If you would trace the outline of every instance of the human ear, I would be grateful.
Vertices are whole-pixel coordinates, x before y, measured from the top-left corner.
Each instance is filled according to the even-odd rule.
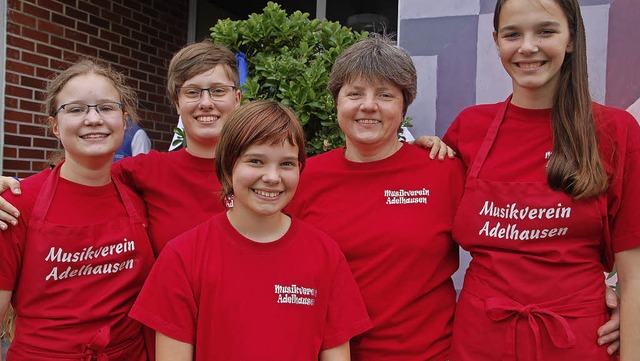
[[[127,112],[125,111],[123,114],[123,130],[126,130],[127,128],[127,120],[129,116]]]
[[[567,45],[566,49],[566,53],[572,53],[574,50],[574,40],[572,39]]]
[[[494,42],[495,45],[498,52],[499,54],[500,50],[499,48],[498,41],[497,32],[495,31],[493,31],[492,34]]]
[[[55,117],[51,116],[49,116],[48,119],[49,124],[51,128],[53,134],[58,138],[60,138],[60,135],[58,123]]]

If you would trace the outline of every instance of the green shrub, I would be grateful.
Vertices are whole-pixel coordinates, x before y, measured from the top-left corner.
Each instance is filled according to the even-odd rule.
[[[245,53],[248,67],[248,76],[243,88],[243,97],[248,100],[261,99],[275,100],[293,109],[301,120],[307,139],[307,154],[314,155],[344,145],[344,136],[338,127],[335,108],[332,97],[326,89],[331,67],[337,56],[350,45],[367,36],[366,32],[361,33],[327,20],[309,19],[310,14],[297,11],[289,15],[276,3],[269,2],[261,14],[251,14],[247,20],[221,20],[210,29],[212,38],[217,42],[224,44],[232,50]]]

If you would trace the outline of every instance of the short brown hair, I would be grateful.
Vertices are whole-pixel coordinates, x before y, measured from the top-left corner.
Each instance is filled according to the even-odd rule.
[[[229,116],[222,129],[216,152],[216,174],[222,186],[222,200],[233,194],[232,171],[237,161],[250,146],[256,144],[275,144],[287,142],[298,147],[298,161],[302,170],[306,159],[306,155],[303,130],[299,120],[293,111],[273,101],[267,100],[254,100],[235,109]]]
[[[174,105],[178,100],[177,88],[181,87],[187,80],[218,65],[222,65],[226,74],[233,82],[236,87],[239,86],[239,77],[237,61],[234,53],[224,46],[213,42],[212,40],[204,40],[204,41],[187,45],[177,52],[170,61],[168,72],[167,89],[167,95],[169,99]]]
[[[121,73],[113,69],[110,64],[98,59],[81,59],[76,63],[60,73],[50,82],[45,90],[43,110],[49,117],[53,117],[59,105],[56,98],[59,93],[70,80],[78,76],[89,74],[93,74],[101,76],[109,80],[118,92],[120,97],[118,101],[122,103],[122,110],[125,111],[134,123],[138,123],[137,108],[137,95],[134,89],[126,85],[125,76]]]
[[[364,39],[350,46],[339,55],[332,68],[327,88],[335,101],[341,88],[347,83],[361,77],[369,81],[377,82],[384,81],[395,85],[402,91],[404,103],[403,108],[403,115],[405,115],[408,107],[415,99],[417,92],[417,72],[412,60],[407,52],[396,45],[387,35],[373,34],[368,38]]]

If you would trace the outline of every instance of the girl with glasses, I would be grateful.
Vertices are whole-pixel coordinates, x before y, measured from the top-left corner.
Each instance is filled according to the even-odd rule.
[[[45,93],[45,110],[51,131],[60,141],[64,149],[64,159],[56,165],[22,181],[22,196],[5,195],[20,210],[19,222],[0,234],[0,318],[4,318],[10,302],[15,310],[15,334],[7,355],[10,360],[82,360],[97,359],[147,361],[141,323],[131,319],[127,315],[152,265],[154,257],[146,231],[147,222],[144,204],[138,195],[111,175],[112,159],[123,138],[126,116],[136,119],[136,93],[124,84],[124,76],[98,61],[83,60],[59,74],[49,85]]]

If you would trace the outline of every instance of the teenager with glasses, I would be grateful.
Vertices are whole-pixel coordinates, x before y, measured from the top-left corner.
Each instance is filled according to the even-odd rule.
[[[6,358],[15,361],[26,361],[107,359],[114,361],[145,361],[147,357],[141,324],[131,319],[127,315],[152,265],[154,258],[146,230],[147,221],[144,203],[136,193],[111,175],[112,159],[123,138],[126,117],[136,120],[136,96],[134,91],[125,85],[124,76],[96,61],[83,60],[63,71],[49,85],[45,93],[45,111],[51,130],[64,146],[64,161],[22,181],[20,197],[5,194],[16,206],[20,213],[19,222],[0,234],[0,319],[4,319],[10,303],[15,309],[15,328],[13,340]],[[12,331],[13,325],[5,324],[5,331]]]

